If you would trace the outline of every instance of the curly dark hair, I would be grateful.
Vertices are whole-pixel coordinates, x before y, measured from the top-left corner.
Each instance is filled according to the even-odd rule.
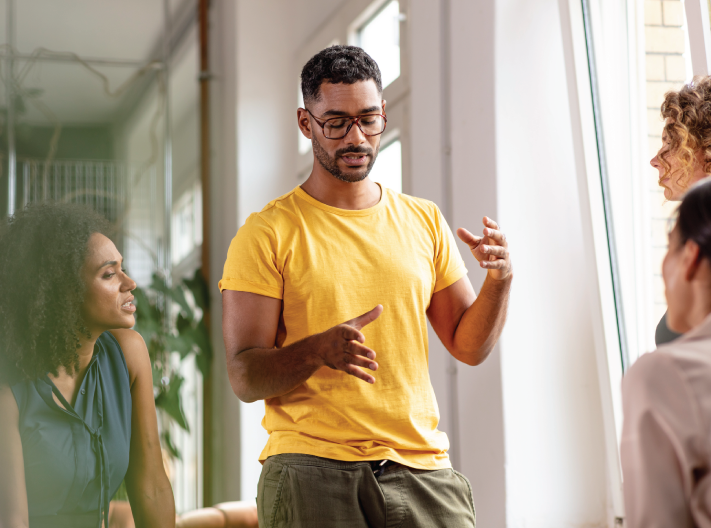
[[[49,372],[57,375],[58,367],[65,367],[69,373],[73,373],[78,364],[79,336],[90,334],[80,314],[86,288],[81,273],[87,254],[89,237],[96,232],[110,237],[113,231],[109,222],[93,210],[78,205],[65,203],[32,204],[0,223],[0,337],[0,381],[10,384],[24,380],[35,379]]]
[[[344,83],[351,84],[361,81],[374,80],[380,94],[382,94],[382,84],[380,71],[376,62],[360,47],[341,45],[335,45],[324,49],[312,57],[303,68],[301,74],[301,88],[305,104],[319,100],[321,84],[326,81],[332,84]]]
[[[671,167],[666,158],[670,155],[675,155],[680,162],[681,166],[677,173],[672,175],[681,188],[686,188],[693,173],[696,160],[696,152],[703,151],[704,155],[704,173],[711,174],[711,77],[698,76],[679,90],[667,92],[661,108],[661,116],[666,122],[664,129],[670,143],[668,150],[660,156],[661,162],[665,168],[665,172],[660,180],[666,178],[669,174]]]
[[[677,211],[678,216],[677,221],[680,236],[681,244],[685,244],[687,240],[692,240],[699,245],[701,255],[711,262],[711,178],[705,178],[691,187],[684,197]]]

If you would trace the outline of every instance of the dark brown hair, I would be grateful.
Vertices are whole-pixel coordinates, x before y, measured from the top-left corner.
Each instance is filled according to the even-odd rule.
[[[678,215],[677,224],[682,246],[689,240],[693,240],[699,246],[701,255],[711,261],[711,178],[707,178],[693,186],[685,195],[678,209]]]
[[[94,232],[110,236],[112,231],[109,222],[92,210],[75,204],[46,203],[29,206],[6,219],[0,220],[0,381],[10,383],[36,378],[50,372],[56,375],[58,367],[65,367],[71,374],[78,363],[77,349],[80,335],[89,333],[80,314],[85,292],[82,270],[86,257],[89,238]]]

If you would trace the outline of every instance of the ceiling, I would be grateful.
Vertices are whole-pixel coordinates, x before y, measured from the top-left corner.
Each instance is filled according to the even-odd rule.
[[[109,94],[133,76],[142,65],[154,58],[160,52],[164,25],[163,0],[15,0],[15,49],[25,57],[41,49],[61,53],[66,60],[73,54],[88,60],[95,72],[76,61],[18,60],[15,65],[15,71],[25,92],[23,121],[34,124],[51,124],[57,120],[64,125],[77,124],[88,125],[109,123],[120,109],[127,91],[120,97]],[[0,0],[0,43],[7,43],[6,16],[8,0]],[[196,0],[169,0],[171,18],[175,17]],[[122,61],[121,65],[109,65],[91,62],[91,59]],[[2,99],[0,106],[4,106],[4,85]]]

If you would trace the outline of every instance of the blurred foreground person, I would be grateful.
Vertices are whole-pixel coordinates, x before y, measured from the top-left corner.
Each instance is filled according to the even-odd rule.
[[[0,225],[0,441],[0,528],[96,528],[108,525],[109,501],[125,478],[137,528],[173,528],[175,521],[173,494],[162,463],[153,393],[152,374],[148,353],[141,336],[132,330],[135,308],[131,291],[137,286],[122,270],[122,257],[108,235],[111,231],[106,221],[94,212],[71,204],[32,205]]]
[[[253,501],[233,501],[221,503],[216,505],[187,512],[177,517],[176,522],[176,528],[258,528],[257,508]],[[109,520],[110,518],[109,528],[135,528],[129,503],[122,501],[111,501]]]
[[[678,91],[668,91],[661,107],[661,115],[665,122],[662,138],[662,147],[654,158],[650,161],[651,165],[659,171],[658,185],[663,187],[665,199],[671,201],[681,201],[686,190],[711,172],[711,77],[698,77]],[[675,339],[680,335],[668,328],[665,314],[659,322],[655,337],[657,347]]]
[[[685,528],[711,526],[711,352],[711,179],[707,179],[693,187],[685,196],[679,208],[677,221],[669,236],[669,248],[662,265],[668,306],[667,318],[670,329],[683,335],[679,338],[638,359],[625,376],[623,383],[624,422],[621,448],[627,528]]]
[[[305,107],[297,110],[298,127],[312,143],[314,162],[308,181],[251,215],[232,241],[220,285],[223,297],[223,327],[228,375],[235,394],[245,402],[266,400],[264,424],[271,436],[259,459],[264,463],[258,487],[257,505],[260,525],[266,528],[403,527],[474,528],[476,519],[469,480],[451,468],[447,435],[438,429],[439,413],[428,370],[428,318],[438,337],[456,359],[470,365],[480,365],[494,348],[504,326],[513,274],[506,239],[493,219],[483,218],[482,237],[460,228],[457,233],[487,274],[478,297],[474,292],[456,242],[440,210],[433,202],[388,190],[367,177],[377,157],[386,120],[380,72],[376,63],[361,48],[333,45],[309,59],[301,74]]]

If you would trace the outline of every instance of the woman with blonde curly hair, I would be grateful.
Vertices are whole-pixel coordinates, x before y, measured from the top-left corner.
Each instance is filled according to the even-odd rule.
[[[691,186],[711,173],[711,77],[697,77],[677,91],[668,91],[661,107],[661,116],[666,120],[662,137],[663,145],[659,151],[649,163],[659,171],[659,185],[664,188],[664,197],[670,201],[681,201],[685,193]],[[658,325],[655,338],[657,345],[662,345],[680,336],[668,328],[665,314]]]

